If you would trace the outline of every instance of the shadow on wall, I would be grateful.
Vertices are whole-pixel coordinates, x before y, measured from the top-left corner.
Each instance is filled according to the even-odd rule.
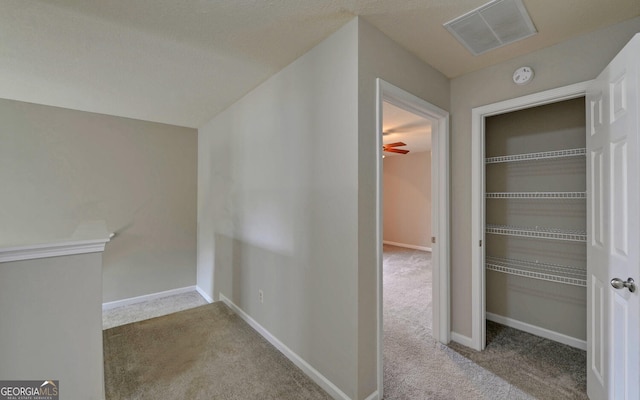
[[[313,308],[302,294],[311,290],[311,270],[295,260],[294,256],[277,252],[245,241],[220,234],[215,234],[215,281],[216,296],[221,293],[248,314],[272,334],[285,343],[299,343],[300,346],[305,347],[313,343],[310,323],[299,323],[300,319],[306,319],[313,314]],[[294,326],[299,329],[290,329]]]
[[[349,333],[349,326],[331,321],[343,316],[345,307],[336,307],[336,298],[343,298],[349,286],[337,281],[331,294],[323,291],[331,277],[327,272],[332,267],[320,267],[311,265],[313,258],[298,254],[284,254],[238,239],[217,233],[214,238],[215,244],[215,270],[216,299],[220,293],[229,299],[275,337],[329,380],[335,382],[339,379],[335,374],[335,368],[323,368],[323,366],[339,365],[346,366],[352,364],[353,356],[348,350],[338,349],[345,341],[343,337]],[[259,294],[260,290],[263,294],[262,302]]]

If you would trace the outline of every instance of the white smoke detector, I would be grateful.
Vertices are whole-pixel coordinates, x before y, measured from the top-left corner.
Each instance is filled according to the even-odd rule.
[[[474,55],[479,55],[488,51],[531,36],[538,33],[521,0],[495,0],[444,24],[444,27]]]
[[[523,66],[515,70],[512,78],[514,83],[520,85],[524,85],[530,83],[534,76],[533,68],[527,66]]]

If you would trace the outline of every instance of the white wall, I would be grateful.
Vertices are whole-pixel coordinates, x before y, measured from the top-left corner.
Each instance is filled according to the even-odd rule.
[[[431,242],[431,151],[418,152],[399,156],[389,156],[384,159],[383,164],[384,209],[383,214],[384,240],[406,245],[431,248]]]
[[[375,374],[377,317],[376,310],[377,266],[376,235],[376,201],[377,165],[378,161],[376,135],[376,79],[380,78],[421,98],[445,110],[449,109],[449,80],[443,75],[414,56],[364,20],[359,19],[358,51],[358,217],[358,338],[360,393],[371,393],[377,384]]]
[[[357,21],[354,20],[199,129],[198,200],[198,286],[217,300],[220,293],[227,297],[351,398],[357,397],[357,317],[356,298],[358,257],[357,80]],[[258,290],[264,290],[264,304],[258,301]]]
[[[101,297],[101,253],[91,253],[0,263],[0,348],[2,352],[0,359],[0,380],[59,380],[60,398],[96,400],[104,399]]]
[[[103,300],[107,302],[195,284],[196,244],[196,195],[197,137],[194,129],[0,99],[0,245],[6,246],[55,241],[69,237],[80,223],[89,220],[105,220],[109,230],[119,232],[104,252],[104,279]]]
[[[634,34],[640,30],[640,16],[619,24],[611,26],[511,60],[451,80],[451,113],[452,117],[451,152],[451,208],[452,212],[451,241],[451,281],[458,284],[456,292],[451,298],[452,331],[471,337],[471,128],[471,111],[475,107],[588,80],[595,78],[599,73]],[[520,86],[514,85],[511,79],[514,69],[523,65],[533,66],[536,76],[530,85]]]
[[[365,399],[377,388],[376,331],[376,169],[375,98],[376,78],[381,77],[442,107],[448,105],[448,80],[362,20],[355,19],[325,41],[277,74],[199,130],[198,263],[198,285],[216,299],[221,292],[332,382],[350,398]],[[264,305],[258,302],[258,289],[264,290]]]

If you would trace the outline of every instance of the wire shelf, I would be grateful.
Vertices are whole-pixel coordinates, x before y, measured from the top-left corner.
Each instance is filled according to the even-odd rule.
[[[567,158],[565,157],[586,156],[586,148],[578,148],[576,149],[571,149],[552,151],[520,154],[503,156],[491,157],[485,159],[485,163],[488,164],[524,161],[530,161],[548,159]]]
[[[586,192],[491,192],[486,194],[486,198],[501,199],[586,199]]]
[[[533,228],[517,227],[513,226],[486,224],[486,233],[513,236],[543,239],[563,240],[567,241],[586,242],[586,232],[582,231],[564,230],[559,229],[541,228],[537,227]]]
[[[581,268],[551,264],[533,262],[529,261],[510,259],[491,257],[487,257],[485,265],[486,269],[499,272],[548,281],[586,287],[586,280],[587,276],[585,268]]]

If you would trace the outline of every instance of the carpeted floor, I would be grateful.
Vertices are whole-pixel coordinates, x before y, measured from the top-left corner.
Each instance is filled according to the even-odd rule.
[[[587,399],[586,392],[586,352],[549,340],[498,324],[487,320],[487,348],[481,353],[452,342],[449,347],[478,365],[501,377],[519,389],[537,399]]]
[[[233,312],[222,301],[165,316],[103,330],[106,399],[203,399],[238,400],[293,399],[331,399],[325,392]]]
[[[431,253],[384,245],[384,379],[386,400],[545,399],[586,399],[586,353],[566,346],[488,321],[487,349],[480,353],[452,342],[448,347],[438,343],[431,336]],[[222,399],[237,400],[260,399],[330,399],[328,395],[248,325],[222,303],[218,302],[160,317],[104,330],[105,382],[107,399]],[[181,295],[140,305],[131,305],[105,315],[105,325],[134,321],[197,305],[204,301],[194,293]]]
[[[384,245],[384,400],[429,399],[586,399],[586,352],[494,323],[488,322],[487,343],[486,351],[478,352],[452,342],[448,347],[435,341],[431,336],[431,253]]]

